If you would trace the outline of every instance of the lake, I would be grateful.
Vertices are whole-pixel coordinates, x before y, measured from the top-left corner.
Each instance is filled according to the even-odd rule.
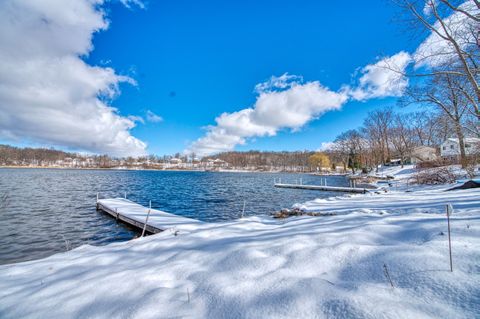
[[[281,178],[282,182],[293,183],[302,178],[304,184],[320,185],[320,177],[306,174],[276,173],[243,173],[164,171],[90,170],[48,169],[18,169],[2,168],[0,172],[0,197],[7,195],[6,207],[0,208],[0,264],[38,259],[85,244],[96,245],[104,245],[113,242],[130,240],[138,234],[136,230],[118,222],[104,213],[96,211],[95,204],[97,191],[101,198],[114,197],[123,197],[127,192],[127,198],[146,206],[151,199],[153,208],[209,222],[232,220],[240,217],[245,200],[245,215],[262,215],[269,214],[282,208],[290,208],[293,204],[323,197],[337,196],[339,193],[289,189],[282,189],[273,187],[274,178]],[[327,185],[336,186],[348,186],[347,178],[340,176],[329,176]]]

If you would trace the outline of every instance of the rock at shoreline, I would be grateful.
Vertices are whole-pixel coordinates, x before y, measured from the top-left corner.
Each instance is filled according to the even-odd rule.
[[[336,215],[335,213],[315,212],[307,212],[302,210],[298,208],[294,208],[292,209],[283,209],[277,212],[273,213],[272,214],[273,218],[286,218],[294,216],[332,216]]]

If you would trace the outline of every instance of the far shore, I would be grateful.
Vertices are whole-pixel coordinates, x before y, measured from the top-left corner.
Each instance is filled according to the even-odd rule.
[[[120,168],[116,167],[109,168],[101,167],[69,167],[47,166],[32,166],[0,165],[0,169],[48,169],[71,170],[100,170],[123,171],[161,171],[184,172],[204,172],[227,173],[278,173],[301,174],[307,174],[321,176],[343,176],[347,174],[336,173],[334,174],[318,174],[315,172],[306,172],[284,171],[273,171],[251,170],[232,169],[232,170],[225,169],[217,170],[193,169],[177,169],[167,169],[145,168],[128,168],[124,167]]]

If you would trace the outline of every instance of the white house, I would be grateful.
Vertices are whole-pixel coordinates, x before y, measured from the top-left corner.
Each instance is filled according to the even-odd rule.
[[[420,147],[416,147],[412,150],[410,162],[413,164],[416,164],[422,162],[435,161],[437,158],[437,152],[435,148],[434,147],[424,146],[418,146]]]
[[[449,138],[441,144],[441,157],[446,158],[458,157],[460,154],[459,138]],[[465,138],[464,141],[465,147],[465,151],[466,155],[471,155],[480,152],[480,138]]]

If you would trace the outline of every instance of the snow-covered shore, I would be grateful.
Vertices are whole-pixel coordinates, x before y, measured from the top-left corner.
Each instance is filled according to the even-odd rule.
[[[193,232],[176,236],[172,230],[157,235],[101,247],[85,246],[41,260],[0,267],[0,318],[293,318],[474,318],[480,315],[480,189],[474,189],[445,192],[447,185],[394,191],[389,193],[353,195],[297,204],[306,210],[331,212],[339,215],[318,217],[303,216],[284,220],[274,220],[268,217],[252,217],[225,223],[211,224]],[[444,206],[451,203],[455,211],[451,219],[454,273],[449,272],[447,228]],[[385,263],[395,287],[391,287],[384,274]]]

